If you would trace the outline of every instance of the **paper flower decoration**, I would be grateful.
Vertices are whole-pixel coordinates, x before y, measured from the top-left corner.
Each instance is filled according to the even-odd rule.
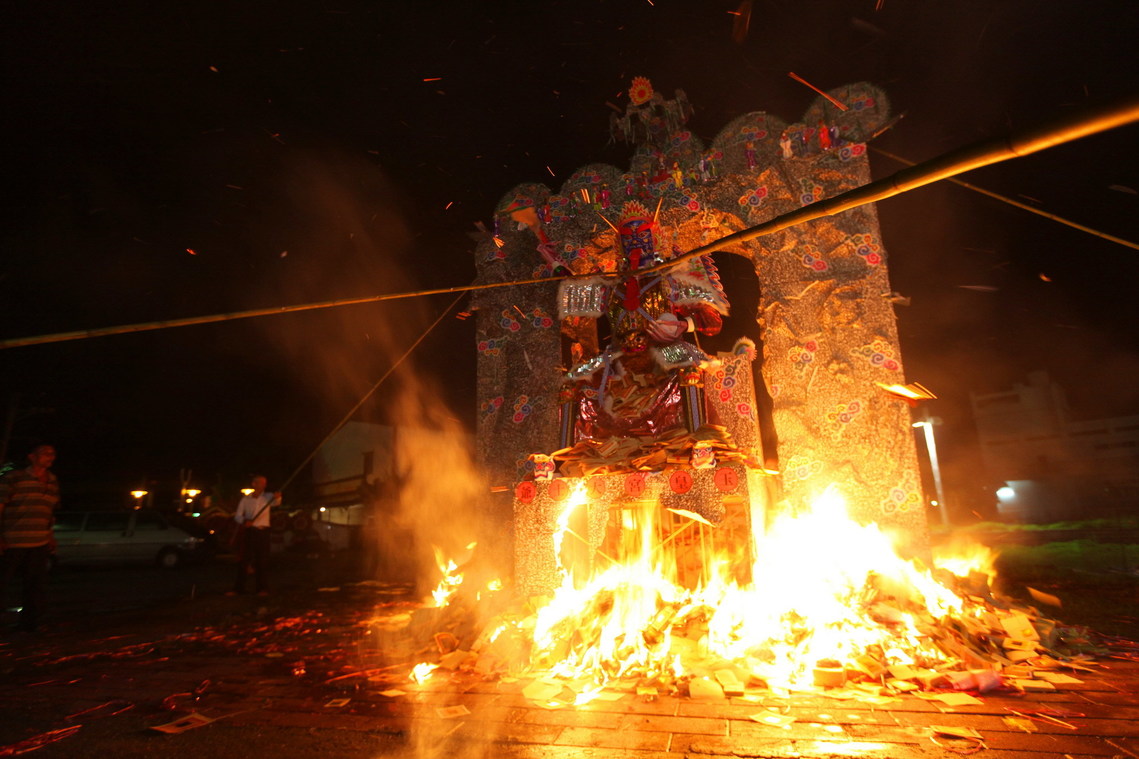
[[[629,91],[629,95],[631,102],[635,105],[642,105],[650,100],[654,93],[652,85],[648,78],[644,77],[635,77],[632,81]]]

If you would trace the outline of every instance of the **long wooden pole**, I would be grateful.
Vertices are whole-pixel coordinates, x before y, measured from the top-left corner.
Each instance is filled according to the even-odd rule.
[[[951,178],[946,181],[1042,217],[1073,228],[1086,233],[1135,250],[1139,250],[1139,243],[1124,239],[1101,231],[1058,215],[1043,210],[1009,197],[961,180]],[[872,151],[908,166],[916,166],[915,162],[878,148],[871,148]]]
[[[1048,124],[1005,137],[984,141],[960,148],[866,185],[782,215],[761,224],[733,233],[640,273],[667,269],[683,261],[724,249],[807,222],[901,194],[975,169],[1031,154],[1068,142],[1139,121],[1139,96],[1120,103],[1064,118]],[[459,293],[556,281],[596,275],[596,274],[539,278],[379,295],[189,318],[167,320],[1,340],[0,349],[20,347],[257,317],[450,293]]]
[[[1065,118],[1049,124],[1004,137],[984,141],[960,148],[863,186],[783,215],[753,227],[736,232],[644,271],[644,273],[666,269],[679,262],[727,248],[813,220],[837,214],[865,204],[889,198],[975,169],[1031,154],[1068,142],[1139,121],[1139,97],[1133,97],[1121,103]]]
[[[458,304],[462,295],[455,298],[439,315],[435,320],[404,352],[341,419],[337,423],[317,445],[293,471],[280,487],[281,491],[285,490],[319,451],[355,414],[364,404],[411,354],[438,325]]]

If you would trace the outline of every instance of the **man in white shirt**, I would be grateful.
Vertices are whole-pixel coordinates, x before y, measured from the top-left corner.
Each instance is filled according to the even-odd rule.
[[[280,503],[280,494],[266,492],[267,479],[263,476],[253,476],[250,485],[251,491],[241,499],[233,518],[237,525],[238,567],[233,594],[246,594],[246,577],[254,574],[255,590],[259,595],[268,595],[267,568],[270,551],[270,515],[271,507]]]

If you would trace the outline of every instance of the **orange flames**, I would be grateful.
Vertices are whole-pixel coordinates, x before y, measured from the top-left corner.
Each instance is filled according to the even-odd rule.
[[[670,685],[689,678],[715,678],[723,688],[758,678],[770,687],[793,688],[816,684],[841,684],[847,670],[863,668],[869,676],[895,665],[935,666],[951,658],[932,641],[922,621],[982,613],[932,578],[929,572],[898,557],[888,538],[873,525],[860,525],[848,518],[841,498],[834,489],[819,499],[810,513],[777,521],[765,535],[757,535],[750,583],[739,583],[727,569],[739,558],[727,555],[711,557],[711,579],[691,591],[675,584],[675,555],[653,542],[652,518],[640,518],[639,550],[631,552],[632,559],[582,579],[563,569],[564,583],[533,619],[531,666],[565,678],[589,680],[599,685],[630,677]],[[585,501],[583,486],[566,503],[554,541],[559,554],[571,512]],[[981,556],[944,565],[956,574],[966,575],[980,566]]]
[[[448,559],[439,547],[433,546],[436,564],[443,576],[440,582],[431,593],[434,607],[442,608],[448,605],[464,581],[465,575],[459,571],[460,566],[466,559]],[[472,542],[466,546],[466,554],[468,559],[471,552],[476,548],[477,544]]]
[[[967,665],[939,631],[964,623],[992,626],[992,615],[981,599],[960,596],[933,577],[947,572],[979,582],[986,596],[993,557],[984,551],[937,561],[935,572],[899,557],[889,539],[875,525],[860,525],[848,517],[841,497],[833,487],[807,513],[778,519],[762,534],[756,529],[752,545],[704,558],[704,580],[691,589],[677,583],[677,541],[662,540],[654,520],[661,508],[654,504],[620,511],[624,559],[585,576],[575,576],[568,538],[574,512],[588,502],[584,482],[578,482],[558,518],[553,543],[563,581],[553,596],[530,600],[529,614],[516,608],[493,617],[472,647],[467,664],[482,674],[545,675],[571,681],[579,704],[619,681],[656,691],[739,695],[750,682],[781,690],[843,685],[849,678],[879,683],[892,677],[909,679]],[[445,606],[463,581],[456,562],[437,557],[445,578],[435,593],[436,606]],[[740,580],[740,556],[755,555],[748,580]],[[414,678],[421,681],[430,671],[419,667]],[[752,525],[763,525],[762,515],[756,513]]]

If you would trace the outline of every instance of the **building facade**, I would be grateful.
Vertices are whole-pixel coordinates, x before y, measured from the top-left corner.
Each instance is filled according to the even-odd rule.
[[[1073,421],[1063,389],[1043,370],[1030,373],[1027,382],[1000,393],[970,394],[983,458],[989,473],[1007,484],[998,491],[998,508],[1002,518],[1033,522],[1045,522],[1104,517],[1139,511],[1139,416]]]

